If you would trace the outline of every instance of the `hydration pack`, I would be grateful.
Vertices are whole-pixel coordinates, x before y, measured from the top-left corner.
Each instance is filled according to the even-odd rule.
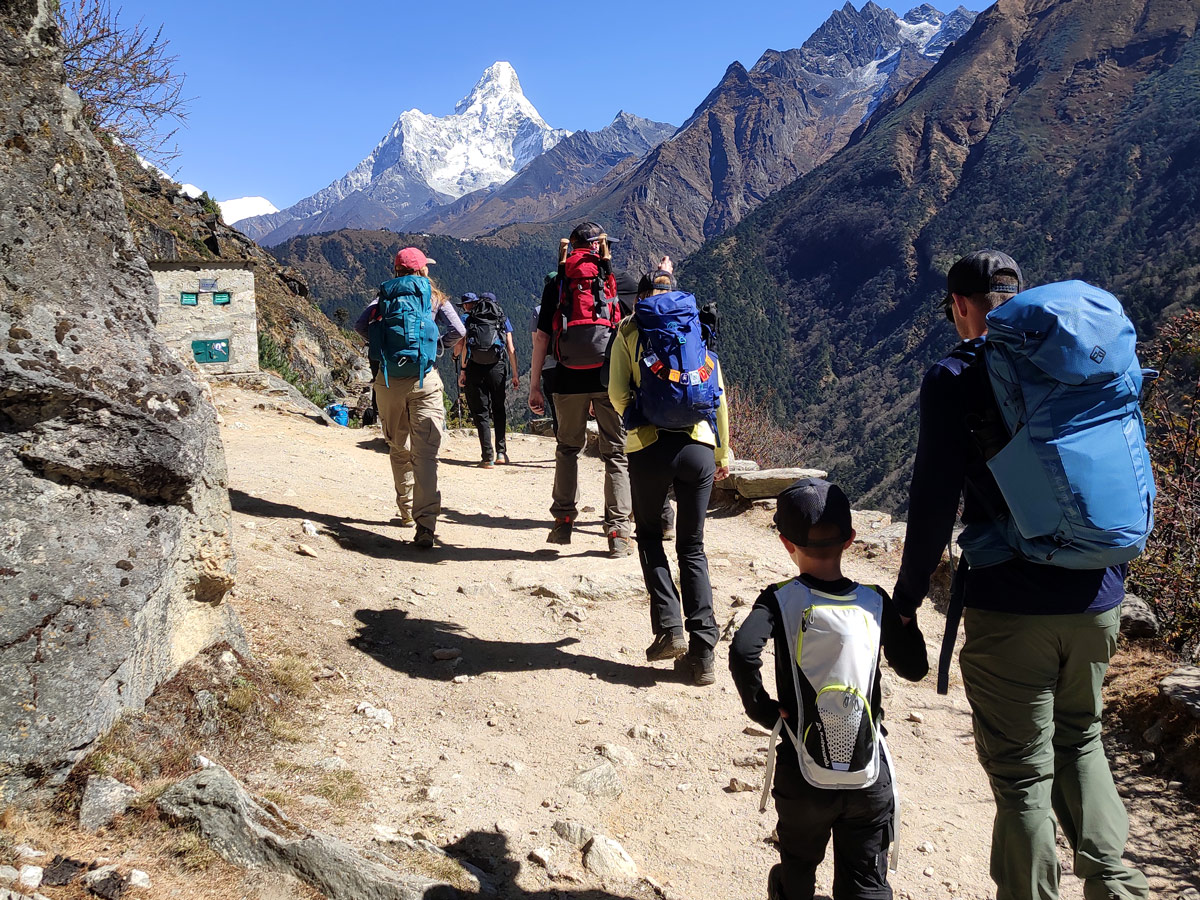
[[[500,306],[493,300],[480,298],[468,315],[466,326],[466,335],[469,361],[485,365],[490,365],[500,361],[503,342],[503,324],[506,316]]]
[[[416,275],[406,275],[386,281],[380,286],[377,300],[368,320],[368,354],[370,360],[381,365],[386,386],[391,378],[416,378],[422,387],[424,376],[435,364],[439,336],[432,309],[432,290],[427,277]]]
[[[615,280],[609,261],[584,248],[570,251],[557,271],[558,303],[553,325],[552,344],[553,355],[560,364],[573,369],[598,369],[602,367],[621,315]]]
[[[710,347],[711,336],[701,321],[695,298],[691,293],[673,291],[651,295],[638,301],[633,312],[638,331],[638,343],[635,354],[640,370],[639,384],[624,417],[627,429],[646,424],[668,429],[688,429],[702,421],[708,422],[716,436],[716,413],[722,391],[719,385],[716,354]]]
[[[983,361],[1001,424],[999,440],[988,427],[972,428],[1009,511],[988,528],[968,528],[959,540],[970,566],[981,567],[1011,559],[1014,552],[1029,561],[1072,569],[1097,569],[1128,562],[1140,554],[1153,527],[1154,484],[1139,401],[1144,375],[1156,375],[1139,367],[1134,327],[1114,295],[1080,281],[1067,281],[1025,290],[987,314],[988,332],[983,344]]]
[[[795,649],[792,672],[800,717],[795,731],[780,717],[772,739],[772,747],[782,726],[794,744],[804,779],[814,787],[830,789],[861,789],[876,783],[887,747],[870,708],[879,666],[883,598],[875,589],[860,585],[849,595],[834,595],[812,589],[796,578],[775,589],[788,646]]]

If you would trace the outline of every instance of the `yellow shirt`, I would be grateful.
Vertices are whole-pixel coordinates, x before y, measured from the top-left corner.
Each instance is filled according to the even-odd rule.
[[[621,323],[611,349],[608,391],[610,400],[618,413],[623,416],[626,409],[633,401],[634,390],[641,383],[641,367],[634,358],[637,351],[638,331],[635,319],[631,316]],[[716,413],[716,435],[708,421],[702,421],[685,431],[695,440],[713,447],[716,466],[727,467],[734,458],[729,443],[728,410],[723,390],[723,376],[718,362],[717,373],[718,385],[722,390]],[[647,424],[628,430],[626,442],[626,452],[631,453],[645,448],[657,440],[659,427]]]

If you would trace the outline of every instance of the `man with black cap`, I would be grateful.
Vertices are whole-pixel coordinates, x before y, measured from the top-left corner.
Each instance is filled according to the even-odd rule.
[[[1014,556],[1000,563],[974,568],[965,556],[955,572],[938,688],[944,692],[960,612],[967,636],[959,656],[963,682],[972,711],[976,750],[991,783],[997,809],[993,830],[991,869],[999,900],[1057,897],[1060,869],[1055,844],[1055,816],[1075,852],[1073,872],[1084,880],[1086,897],[1145,898],[1149,893],[1144,875],[1120,862],[1129,828],[1126,812],[1116,791],[1101,742],[1101,688],[1105,670],[1116,645],[1125,566],[1093,570],[1067,569]],[[1021,270],[1011,256],[984,249],[959,259],[949,270],[943,308],[963,342],[927,372],[920,391],[920,428],[910,492],[909,512],[902,563],[894,591],[896,608],[906,620],[914,617],[951,537],[961,498],[964,548],[1008,516],[1008,507],[980,448],[989,442],[1000,419],[982,355],[988,313],[1024,288]]]
[[[586,222],[576,226],[562,250],[557,274],[545,287],[533,343],[529,395],[530,410],[541,415],[546,407],[541,384],[542,366],[547,353],[553,352],[557,362],[554,373],[554,404],[557,414],[555,470],[551,511],[555,520],[546,542],[561,545],[570,543],[579,505],[578,458],[585,446],[589,413],[596,418],[600,456],[605,466],[604,495],[604,528],[611,558],[631,556],[632,515],[624,427],[609,399],[601,373],[621,312],[607,247],[610,240],[598,224]]]
[[[908,680],[920,680],[929,671],[925,645],[914,621],[904,625],[886,593],[881,588],[859,585],[843,575],[840,558],[855,538],[849,500],[839,486],[811,477],[793,483],[778,497],[775,520],[782,544],[800,572],[796,579],[764,589],[734,638],[728,664],[748,716],[764,728],[773,728],[772,744],[783,730],[789,738],[779,742],[774,762],[773,794],[779,819],[777,830],[780,862],[768,876],[768,900],[813,900],[816,871],[832,835],[834,858],[833,896],[841,900],[890,900],[893,894],[887,881],[888,847],[892,840],[896,792],[892,769],[879,723],[882,714],[879,669],[880,646],[894,671]],[[763,647],[774,639],[776,699],[765,690],[761,673]],[[769,768],[760,809],[764,811],[772,774]]]

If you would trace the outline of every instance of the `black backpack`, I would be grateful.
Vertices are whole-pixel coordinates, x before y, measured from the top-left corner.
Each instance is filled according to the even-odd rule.
[[[468,361],[489,366],[499,361],[501,357],[503,326],[505,315],[500,306],[494,300],[480,299],[468,315],[466,329]]]

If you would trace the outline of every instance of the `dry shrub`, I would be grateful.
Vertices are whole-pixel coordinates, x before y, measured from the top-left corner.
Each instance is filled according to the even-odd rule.
[[[1146,418],[1149,448],[1158,492],[1155,504],[1155,529],[1142,556],[1132,566],[1131,586],[1153,607],[1163,629],[1163,636],[1176,651],[1186,651],[1200,643],[1200,311],[1190,310],[1168,321],[1143,355],[1143,363],[1158,369],[1162,376],[1147,388],[1142,406]]]
[[[731,446],[737,458],[753,460],[765,468],[801,467],[805,465],[807,435],[782,427],[769,410],[770,396],[759,401],[738,386],[726,385],[725,398],[728,408]]]
[[[280,689],[293,696],[302,698],[306,696],[312,691],[313,685],[312,673],[309,664],[299,657],[291,654],[285,654],[271,664],[270,669],[270,674]]]

